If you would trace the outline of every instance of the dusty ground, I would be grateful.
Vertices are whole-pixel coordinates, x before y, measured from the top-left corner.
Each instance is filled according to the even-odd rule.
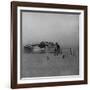
[[[44,54],[38,54],[24,53],[22,56],[21,69],[22,67],[21,72],[21,77],[39,77],[54,76],[58,76],[73,75],[78,75],[79,73],[79,61],[78,56],[79,56],[77,52],[76,53],[74,56],[70,55],[66,55],[66,56],[63,60],[62,55],[55,56],[52,54],[48,54],[42,53]]]

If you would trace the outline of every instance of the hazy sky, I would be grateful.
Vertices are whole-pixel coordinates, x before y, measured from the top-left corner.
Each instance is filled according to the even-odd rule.
[[[51,13],[47,14],[49,13],[32,12],[22,12],[22,41],[23,45],[34,43],[39,43],[41,41],[47,41],[58,42],[64,46],[67,47],[65,46],[70,47],[75,47],[73,46],[77,47],[78,46],[79,34],[79,15],[77,14],[59,14],[61,13],[57,14]]]

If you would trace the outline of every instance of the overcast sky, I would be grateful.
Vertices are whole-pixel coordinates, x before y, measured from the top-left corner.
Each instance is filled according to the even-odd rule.
[[[59,14],[61,13],[57,14],[51,13],[47,14],[49,13],[32,12],[22,12],[22,41],[23,45],[31,44],[32,43],[39,43],[41,41],[47,41],[58,42],[59,44],[63,44],[63,46],[68,47],[76,47],[78,46],[79,30],[79,15],[77,14]]]

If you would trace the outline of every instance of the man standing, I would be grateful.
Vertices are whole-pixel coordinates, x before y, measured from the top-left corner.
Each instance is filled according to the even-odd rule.
[[[60,45],[56,42],[56,45],[55,52],[58,57],[59,52],[60,54],[61,52]]]

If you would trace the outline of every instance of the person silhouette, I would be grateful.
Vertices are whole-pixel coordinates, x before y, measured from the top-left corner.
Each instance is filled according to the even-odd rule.
[[[57,57],[60,52],[60,46],[56,41],[56,43],[55,46],[56,44],[55,51],[55,55],[57,55]]]

